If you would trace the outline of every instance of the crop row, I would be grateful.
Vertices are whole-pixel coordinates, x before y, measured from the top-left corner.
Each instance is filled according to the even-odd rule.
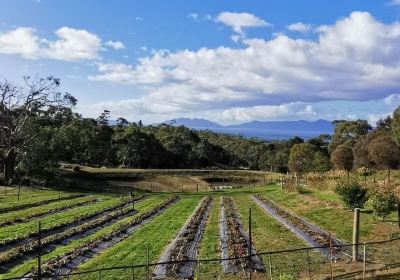
[[[185,229],[179,236],[170,256],[170,262],[180,261],[184,261],[188,260],[188,253],[189,247],[196,237],[200,229],[200,226],[205,217],[207,213],[208,208],[212,200],[212,198],[208,196],[201,203],[200,207],[196,211],[194,215],[192,216]],[[174,273],[175,275],[179,274],[180,269],[186,263],[182,262],[178,262],[167,265],[167,269]]]
[[[104,214],[105,213],[120,209],[128,205],[132,204],[132,200],[125,200],[112,206],[90,213],[78,216],[71,220],[66,221],[48,228],[42,229],[39,234],[43,237],[53,234],[59,231],[62,231],[70,227],[77,226],[81,225],[83,223],[93,219]],[[39,233],[37,230],[33,232],[29,232],[21,235],[15,238],[3,241],[0,247],[0,251],[3,251],[8,248],[13,247],[21,243],[25,244],[33,241],[33,238],[37,238]],[[142,199],[146,196],[144,195],[135,197],[135,201]]]
[[[241,223],[239,222],[239,218],[237,212],[233,199],[224,197],[223,200],[224,207],[224,211],[227,227],[227,234],[228,238],[227,242],[229,254],[229,258],[234,258],[233,263],[237,266],[246,271],[250,268],[250,264],[247,258],[245,258],[248,254],[250,245],[248,241],[244,235]],[[256,268],[257,266],[252,264],[252,268]]]
[[[109,222],[120,217],[123,217],[135,211],[130,207],[126,207],[107,214],[99,218],[95,219],[76,227],[72,227],[62,232],[51,235],[44,238],[40,240],[34,240],[34,241],[17,246],[9,250],[4,253],[0,254],[0,266],[4,266],[13,262],[31,253],[31,254],[36,252],[40,249],[49,245],[54,244],[59,244],[64,240],[73,236],[78,235],[95,228],[100,227]]]
[[[54,202],[60,201],[73,199],[83,197],[87,195],[81,194],[74,194],[76,195],[72,195],[63,197],[54,198],[46,200],[42,200],[39,202],[30,203],[26,204],[18,205],[13,206],[4,208],[0,208],[0,214],[3,213],[20,210],[43,205]]]
[[[257,198],[270,207],[281,216],[286,220],[307,234],[316,242],[322,246],[326,246],[327,247],[331,245],[331,244],[335,242],[330,235],[323,232],[315,229],[309,225],[303,220],[295,215],[280,207],[273,202],[259,195],[256,195]]]
[[[177,201],[180,198],[177,196],[172,196],[153,208],[149,211],[141,214],[132,220],[125,224],[121,225],[108,234],[104,235],[87,242],[76,248],[61,255],[51,259],[42,265],[42,276],[48,276],[54,273],[57,268],[65,267],[75,259],[78,257],[86,254],[92,252],[93,249],[99,247],[123,234],[127,234],[128,230],[143,223],[167,208]],[[37,270],[33,270],[32,274],[37,276]]]
[[[6,226],[15,224],[22,223],[29,221],[33,219],[41,218],[46,216],[64,211],[93,203],[97,202],[98,200],[97,198],[93,197],[89,198],[89,199],[82,201],[64,205],[60,207],[52,208],[45,211],[31,214],[24,217],[15,217],[11,219],[0,222],[0,226]]]

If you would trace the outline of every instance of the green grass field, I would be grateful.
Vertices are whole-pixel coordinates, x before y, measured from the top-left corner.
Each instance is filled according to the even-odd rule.
[[[74,240],[66,245],[60,246],[55,250],[48,254],[43,255],[42,259],[44,262],[55,257],[62,255],[67,252],[72,250],[89,241],[105,235],[111,232],[116,228],[123,224],[128,223],[131,219],[135,217],[140,213],[146,212],[156,205],[163,201],[168,195],[157,195],[136,203],[135,209],[139,211],[138,213],[125,218],[107,227],[103,228],[96,232],[86,237],[80,239]],[[10,277],[16,277],[24,274],[30,271],[37,263],[37,259],[32,259],[27,261],[22,264],[15,267],[7,273],[3,275],[1,275],[0,279]]]
[[[140,264],[146,264],[147,246],[148,246],[150,262],[156,262],[166,247],[193,212],[202,196],[183,197],[178,203],[166,211],[163,215],[159,216],[132,234],[132,236],[79,267],[80,270],[84,270],[102,267],[108,267],[130,265],[133,263]],[[126,279],[126,275],[113,276],[108,275],[107,279]],[[80,279],[97,279],[98,275],[88,275],[85,277],[80,276]],[[136,275],[143,275],[144,270],[138,270]]]
[[[121,202],[121,198],[117,197],[100,195],[101,196],[97,196],[100,202],[72,209],[65,212],[59,213],[40,219],[42,228],[44,230],[53,228],[62,224],[72,222],[78,219],[84,214],[86,215],[98,212],[106,208],[111,207]],[[38,220],[32,220],[32,221],[20,224],[13,225],[7,226],[3,226],[0,230],[0,240],[4,242],[18,238],[27,237],[31,234],[37,232],[38,228]]]
[[[219,221],[220,217],[220,197],[225,196],[233,198],[245,230],[249,227],[248,213],[250,206],[252,210],[252,241],[258,253],[306,247],[305,243],[256,205],[251,195],[259,194],[276,202],[281,206],[291,210],[304,217],[318,226],[332,233],[343,240],[350,241],[352,232],[352,212],[344,208],[339,198],[333,192],[310,189],[303,194],[281,190],[279,186],[271,184],[263,186],[229,189],[222,191],[191,193],[180,193],[180,200],[168,208],[163,213],[137,229],[131,235],[78,266],[74,271],[81,272],[117,266],[129,266],[135,264],[145,264],[147,260],[147,247],[149,251],[149,263],[157,262],[164,251],[194,211],[198,204],[205,195],[213,195],[213,202],[199,248],[198,259],[212,259],[220,257]],[[39,219],[44,229],[48,229],[77,220],[84,215],[97,212],[120,203],[121,195],[85,193],[84,197],[52,202],[19,210],[10,211],[0,214],[1,222],[22,219],[28,220],[11,225],[0,226],[0,243],[19,238],[24,238],[36,232]],[[171,193],[155,193],[135,204],[138,212],[127,217],[112,221],[109,225],[96,228],[86,236],[56,245],[50,251],[42,255],[42,262],[54,259],[81,247],[88,242],[107,236],[122,225],[126,225],[141,213],[146,213],[170,197]],[[262,277],[269,273],[270,261],[273,267],[273,273],[277,277],[284,272],[301,278],[305,275],[304,264],[305,258],[312,258],[315,262],[324,261],[321,254],[313,252],[307,255],[303,252],[289,253],[262,257],[267,272],[257,276]],[[393,212],[385,222],[366,211],[361,214],[361,241],[384,240],[398,231],[395,225],[396,216]],[[22,205],[28,205],[58,198],[61,193],[51,190],[21,189],[20,202],[15,201],[17,188],[8,188],[6,196],[3,192],[0,196],[0,208],[18,207]],[[220,262],[204,262],[195,268],[195,276],[205,279],[217,278],[224,279],[239,279],[232,276],[223,275]],[[28,258],[19,261],[8,270],[0,272],[0,279],[25,275],[38,265],[34,254]],[[145,268],[127,269],[101,272],[102,279],[123,279],[132,278],[132,272],[139,279],[147,273]],[[98,279],[100,275],[96,272],[72,277],[69,279]],[[373,252],[378,256],[384,256],[384,248]],[[320,272],[327,268],[315,265],[314,270]],[[71,196],[77,193],[62,192],[61,197]],[[45,215],[42,217],[29,219],[33,215]],[[69,208],[58,212],[56,210],[64,207]],[[86,205],[78,205],[86,202],[91,202]],[[0,252],[0,261],[3,253]],[[154,268],[149,269],[150,274]]]
[[[21,188],[20,190],[19,201],[18,198],[18,187],[0,187],[0,211],[5,208],[16,207],[33,203],[39,203],[44,202],[47,200],[52,200],[56,199],[60,197],[65,197],[70,196],[76,194],[76,193],[65,192],[53,190],[46,189],[42,190],[31,188]]]
[[[281,190],[279,186],[274,186],[260,193],[264,196],[293,211],[306,218],[317,225],[344,240],[350,242],[352,241],[353,215],[352,211],[345,209],[337,195],[330,191],[326,191],[310,190],[304,194],[300,194],[296,192],[289,192]],[[385,222],[371,214],[368,207],[361,214],[361,221],[360,233],[362,241],[384,240],[389,238],[391,233],[396,232],[395,217],[395,212],[391,214],[389,219]]]
[[[0,214],[0,221],[4,222],[13,221],[17,219],[25,219],[33,216],[34,215],[38,215],[45,214],[50,211],[55,211],[62,208],[67,207],[72,207],[76,206],[81,203],[87,203],[96,202],[93,200],[98,198],[95,196],[84,196],[86,197],[81,197],[73,199],[61,201],[52,202],[45,205],[33,207],[17,211],[13,211]]]

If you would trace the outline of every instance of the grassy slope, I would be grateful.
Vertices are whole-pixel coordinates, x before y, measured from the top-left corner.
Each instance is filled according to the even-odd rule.
[[[66,222],[71,222],[78,218],[84,214],[88,214],[96,212],[105,208],[110,207],[122,201],[119,197],[105,196],[96,196],[102,199],[102,201],[66,211],[67,212],[57,213],[39,220],[42,222],[42,229],[48,229]],[[0,240],[4,241],[7,240],[14,239],[18,237],[25,237],[32,233],[37,232],[38,223],[37,219],[32,221],[20,224],[5,226],[0,229]]]
[[[48,254],[43,255],[42,259],[45,263],[45,261],[55,257],[61,255],[78,247],[85,243],[98,237],[103,236],[111,232],[119,226],[127,223],[138,214],[136,214],[129,217],[123,219],[88,236],[82,239],[74,240],[67,244],[62,246],[58,246],[55,250]],[[27,261],[22,264],[17,266],[12,269],[6,274],[1,275],[0,279],[10,277],[15,277],[23,275],[31,270],[32,267],[36,265],[36,259],[32,259]],[[141,213],[148,211],[158,204],[162,202],[168,195],[157,195],[136,203],[135,208]]]
[[[200,196],[183,197],[179,202],[168,209],[162,215],[157,217],[152,221],[136,231],[129,238],[105,251],[98,256],[79,267],[80,270],[84,270],[97,268],[127,265],[136,264],[143,264],[146,260],[146,246],[149,245],[150,259],[151,262],[156,262],[168,244],[172,240],[188,218],[193,212],[202,197]],[[114,271],[111,277],[111,273],[104,277],[108,279],[126,279],[127,275],[119,271]],[[79,279],[97,279],[98,274],[90,274],[88,275],[79,277]],[[136,272],[138,275],[145,272],[141,270]]]

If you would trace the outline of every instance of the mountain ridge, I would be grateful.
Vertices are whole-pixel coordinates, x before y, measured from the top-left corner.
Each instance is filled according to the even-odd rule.
[[[178,118],[164,122],[176,126],[183,125],[196,130],[209,130],[220,133],[224,133],[240,135],[247,137],[256,137],[269,140],[274,139],[286,139],[297,136],[307,139],[323,134],[332,134],[335,126],[329,121],[321,119],[314,121],[299,120],[287,121],[252,121],[240,124],[230,125],[222,125],[206,119],[196,118]]]

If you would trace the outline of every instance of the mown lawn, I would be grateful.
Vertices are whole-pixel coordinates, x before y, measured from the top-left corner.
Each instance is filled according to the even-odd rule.
[[[146,263],[146,251],[148,245],[149,251],[149,258],[150,262],[157,262],[160,256],[176,235],[185,222],[192,214],[203,196],[185,196],[173,206],[168,209],[161,215],[156,218],[133,233],[130,237],[123,241],[108,249],[79,267],[80,271],[91,269],[138,264],[142,264]],[[129,270],[127,271],[114,271],[102,274],[105,279],[127,279],[133,273]],[[73,279],[98,279],[98,274],[86,274]],[[144,275],[144,269],[137,269],[136,276],[140,279],[139,275]]]
[[[71,251],[85,243],[89,241],[105,235],[110,233],[121,225],[126,224],[140,213],[147,212],[170,196],[166,194],[164,195],[158,195],[150,197],[142,201],[135,203],[135,209],[139,211],[136,215],[132,215],[114,223],[111,225],[100,229],[94,233],[90,235],[80,239],[74,240],[67,244],[58,246],[55,250],[49,253],[42,256],[43,262],[55,257],[59,256]],[[37,259],[31,259],[17,266],[12,269],[7,273],[0,276],[0,279],[22,276],[31,270],[31,268],[37,265]]]

